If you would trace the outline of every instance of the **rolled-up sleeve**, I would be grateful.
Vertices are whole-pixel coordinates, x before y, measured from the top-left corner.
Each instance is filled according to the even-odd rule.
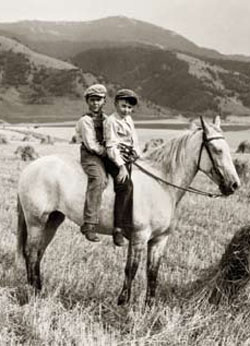
[[[125,164],[124,160],[123,160],[119,150],[118,148],[119,142],[119,138],[117,132],[117,128],[115,122],[114,122],[112,117],[110,117],[105,120],[104,127],[104,134],[106,145],[108,157],[119,167]]]
[[[96,138],[96,134],[93,121],[92,120],[89,116],[85,116],[81,118],[78,124],[78,131],[83,143],[88,150],[95,153],[99,155],[103,155],[105,151],[105,147],[99,143],[98,142]]]
[[[75,133],[76,141],[77,143],[81,143],[82,141],[81,133],[80,128],[80,122],[81,118],[76,124],[75,129]]]

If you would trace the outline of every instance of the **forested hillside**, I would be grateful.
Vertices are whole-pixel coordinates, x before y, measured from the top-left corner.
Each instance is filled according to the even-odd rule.
[[[202,112],[206,111],[223,112],[225,102],[229,105],[234,102],[234,112],[247,115],[249,111],[247,107],[249,106],[250,78],[247,72],[245,75],[243,66],[249,67],[249,63],[238,63],[235,68],[225,69],[231,64],[224,61],[219,66],[215,65],[215,61],[210,61],[187,55],[158,49],[150,47],[128,47],[117,47],[97,49],[91,49],[75,56],[72,60],[73,63],[83,69],[96,75],[101,75],[104,80],[123,86],[130,87],[136,90],[145,98],[164,107],[168,107],[174,109],[184,112]],[[230,112],[230,108],[225,111]],[[239,72],[241,66],[241,72]]]

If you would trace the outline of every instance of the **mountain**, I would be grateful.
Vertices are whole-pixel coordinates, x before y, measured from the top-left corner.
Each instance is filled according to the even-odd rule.
[[[140,46],[145,45],[155,47],[166,50],[185,52],[194,55],[219,59],[246,60],[250,61],[250,57],[238,56],[229,56],[221,54],[215,50],[200,47],[194,43],[173,31],[145,22],[121,16],[109,17],[97,20],[82,22],[55,22],[33,21],[23,21],[12,23],[0,23],[0,34],[19,40],[23,43],[27,44],[29,47],[45,54],[63,59],[67,59],[86,49],[113,46],[132,44]]]
[[[86,108],[83,98],[83,93],[87,86],[93,83],[97,83],[101,81],[100,77],[87,72],[84,68],[81,70],[73,64],[43,55],[33,51],[16,40],[0,36],[0,119],[9,122],[43,122],[73,120],[79,118]],[[157,113],[166,114],[166,111],[147,101],[143,101],[139,111],[144,115]],[[118,88],[111,83],[106,83],[110,94],[107,99],[106,111],[109,113],[113,110],[112,90]]]
[[[106,112],[110,113],[113,109],[113,99],[116,89],[124,87],[132,88],[139,93],[141,101],[136,116],[139,118],[148,116],[157,117],[181,114],[190,118],[200,113],[211,116],[218,111],[224,116],[231,115],[250,115],[250,62],[230,59],[217,52],[201,48],[175,33],[151,24],[123,17],[111,17],[95,21],[74,23],[27,21],[9,24],[0,24],[0,32],[5,34],[0,39],[0,118],[9,121],[59,121],[77,119],[84,110],[83,90],[92,83],[105,83],[108,93]],[[37,52],[30,48],[33,44],[46,52],[50,46],[51,55],[69,57],[66,61]]]
[[[83,77],[77,68],[73,65],[69,63],[37,53],[27,47],[16,41],[2,36],[0,36],[0,118],[7,121],[21,121],[28,118],[35,119],[39,114],[42,115],[46,114],[46,108],[53,108],[54,104],[54,100],[64,99],[64,101],[72,99],[79,99],[83,91]]]
[[[211,114],[214,112],[220,112],[224,115],[230,114],[245,115],[250,115],[250,64],[248,63],[199,58],[180,52],[173,52],[151,47],[122,47],[91,49],[83,52],[72,58],[72,62],[79,67],[97,76],[101,77],[104,82],[110,82],[121,87],[129,87],[135,90],[144,98],[163,107],[166,107],[180,111],[188,116],[192,116],[193,113],[206,112]]]
[[[12,53],[17,55],[20,54],[28,59],[29,63],[33,64],[40,67],[45,66],[48,68],[56,69],[61,70],[73,70],[77,69],[75,66],[67,62],[47,56],[43,54],[35,53],[37,52],[33,51],[24,45],[20,43],[15,40],[2,36],[0,36],[0,53],[5,53],[3,52],[11,51]]]

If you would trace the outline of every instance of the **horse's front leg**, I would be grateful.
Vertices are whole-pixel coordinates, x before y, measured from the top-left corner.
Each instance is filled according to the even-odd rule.
[[[148,245],[147,262],[147,285],[146,300],[146,304],[150,306],[154,304],[155,295],[157,284],[157,277],[159,268],[167,240],[167,232],[166,234],[162,234],[162,235],[149,241]]]
[[[144,241],[134,243],[132,239],[129,242],[129,246],[128,250],[127,261],[125,269],[125,278],[122,290],[119,296],[118,301],[118,305],[121,305],[129,302],[130,301],[131,293],[132,282],[135,277],[137,270],[142,258],[143,252],[143,251],[146,247],[146,242]]]

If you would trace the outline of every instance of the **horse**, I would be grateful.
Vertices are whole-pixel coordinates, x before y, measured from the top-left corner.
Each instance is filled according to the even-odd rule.
[[[124,304],[129,303],[131,296],[131,287],[144,251],[147,250],[147,276],[146,303],[150,304],[155,300],[157,275],[169,232],[173,226],[175,211],[186,190],[190,185],[199,170],[204,173],[217,184],[222,194],[227,196],[233,193],[240,185],[240,181],[236,171],[230,154],[230,150],[220,127],[220,118],[216,117],[214,123],[208,123],[201,118],[201,127],[196,126],[186,131],[180,135],[165,142],[147,153],[140,163],[149,170],[162,179],[181,187],[177,189],[153,178],[138,169],[133,169],[132,176],[134,187],[133,216],[134,220],[134,230],[124,230],[124,235],[128,240],[128,249],[124,283],[118,298],[118,304]],[[40,262],[57,229],[67,217],[79,226],[83,224],[83,208],[87,182],[87,178],[79,161],[57,155],[49,155],[38,159],[27,166],[20,175],[18,187],[18,218],[16,263],[20,266],[26,265],[27,281],[37,290],[41,290],[40,267]],[[112,179],[110,179],[103,194],[98,233],[110,234],[113,226],[113,214],[114,196]]]

